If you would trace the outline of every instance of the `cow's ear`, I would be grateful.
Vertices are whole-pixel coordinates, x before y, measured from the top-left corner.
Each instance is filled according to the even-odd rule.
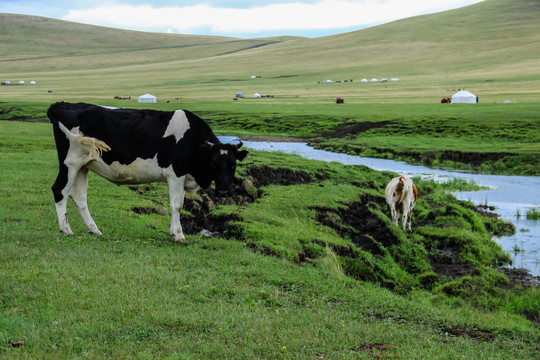
[[[243,150],[241,151],[237,151],[236,154],[236,158],[238,161],[242,161],[247,156],[249,152],[247,150]]]

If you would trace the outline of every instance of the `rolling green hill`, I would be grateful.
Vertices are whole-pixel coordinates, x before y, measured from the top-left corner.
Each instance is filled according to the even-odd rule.
[[[102,27],[33,16],[9,14],[0,14],[0,37],[3,49],[1,61],[9,66],[9,62],[17,62],[19,67],[37,70],[46,69],[52,62],[67,59],[66,65],[73,68],[83,67],[90,64],[76,60],[94,56],[102,59],[94,65],[107,66],[116,66],[120,64],[135,64],[148,61],[159,62],[182,59],[187,60],[212,57],[256,47],[268,45],[285,40],[288,37],[278,38],[256,39],[243,40],[232,38],[211,36],[179,35],[133,31]]]
[[[463,86],[481,93],[486,101],[499,101],[509,97],[516,101],[537,101],[540,85],[540,6],[536,0],[487,0],[481,3],[454,10],[410,18],[362,30],[331,36],[316,38],[281,37],[254,39],[150,33],[113,29],[31,16],[0,14],[0,41],[3,50],[0,55],[2,80],[32,79],[74,97],[107,97],[113,94],[138,94],[142,91],[152,91],[158,95],[182,94],[196,98],[228,99],[237,90],[252,91],[253,81],[249,82],[249,76],[255,74],[262,77],[253,91],[314,98],[328,96],[328,87],[315,86],[316,81],[352,79],[357,80],[351,86],[339,88],[340,94],[379,102],[430,101]],[[361,87],[358,79],[399,77],[402,81],[384,86]],[[9,98],[23,95],[41,97],[43,92],[33,93],[26,89],[17,89],[3,95]]]

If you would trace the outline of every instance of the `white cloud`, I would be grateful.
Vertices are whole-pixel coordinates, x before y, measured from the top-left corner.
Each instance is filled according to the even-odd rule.
[[[316,3],[278,3],[249,8],[221,8],[202,4],[180,7],[154,7],[150,5],[137,6],[124,4],[116,5],[106,5],[84,10],[71,10],[62,19],[92,24],[141,30],[186,33],[193,33],[200,29],[209,29],[215,34],[246,33],[253,33],[269,31],[283,31],[284,35],[289,30],[335,29],[373,25],[411,16],[454,8],[481,1],[482,0],[456,0],[449,5],[447,0],[418,0],[411,2],[400,0],[362,0],[358,1],[336,0],[323,0]]]

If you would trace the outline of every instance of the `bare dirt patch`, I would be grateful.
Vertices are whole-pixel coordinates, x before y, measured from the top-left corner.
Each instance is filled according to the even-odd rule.
[[[494,336],[491,331],[485,330],[478,330],[462,328],[451,327],[441,329],[442,333],[446,335],[446,334],[457,337],[463,337],[465,336],[477,340],[485,341],[490,342],[494,340]]]
[[[507,276],[511,281],[512,285],[520,284],[523,287],[536,287],[540,286],[540,276],[532,276],[526,269],[504,268],[498,269]],[[540,319],[537,320],[540,322]]]
[[[390,247],[399,241],[392,233],[385,222],[370,209],[368,205],[371,202],[380,204],[384,204],[385,200],[382,196],[378,197],[364,195],[359,201],[346,204],[342,207],[336,209],[321,207],[312,208],[317,211],[316,218],[320,223],[333,229],[343,237],[348,238],[358,247],[375,255],[382,255],[384,251],[383,247]]]
[[[343,123],[342,125],[338,126],[333,130],[328,132],[324,132],[320,134],[320,137],[327,139],[330,138],[344,138],[355,137],[359,134],[373,129],[386,127],[388,125],[393,123],[395,121],[389,120],[388,121],[372,122],[360,122],[352,124]]]
[[[394,350],[395,346],[385,343],[367,343],[359,346],[358,349],[363,352],[368,352],[370,357],[374,359],[389,359],[395,356],[387,351]]]
[[[19,222],[17,223],[24,222],[29,222],[29,220],[27,219],[11,218],[5,218],[1,220],[4,222]]]
[[[166,215],[168,211],[162,208],[142,207],[134,207],[129,210],[139,214],[155,214]]]
[[[328,175],[323,173],[319,173],[315,175],[315,180],[308,172],[297,170],[293,170],[286,168],[271,168],[267,166],[258,166],[256,167],[252,167],[246,170],[248,176],[257,187],[272,185],[281,185],[285,186],[292,185],[310,183],[316,181],[320,181],[328,178]]]

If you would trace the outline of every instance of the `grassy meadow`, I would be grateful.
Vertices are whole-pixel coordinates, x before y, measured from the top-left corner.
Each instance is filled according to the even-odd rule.
[[[0,86],[0,359],[114,358],[163,359],[531,359],[540,358],[540,296],[538,288],[518,280],[527,274],[503,270],[511,259],[491,238],[514,232],[514,227],[478,209],[474,204],[458,201],[447,191],[475,186],[457,181],[442,185],[414,178],[421,195],[413,213],[413,232],[405,234],[391,223],[383,192],[392,174],[361,167],[307,160],[294,155],[253,151],[238,168],[237,197],[218,202],[206,191],[188,197],[181,218],[189,243],[180,246],[170,238],[167,187],[163,184],[120,188],[90,174],[89,207],[103,237],[90,236],[72,203],[67,208],[74,236],[60,235],[51,190],[58,167],[52,131],[45,112],[56,101],[83,102],[120,107],[165,110],[187,109],[206,119],[218,135],[295,137],[327,150],[477,172],[536,176],[540,175],[540,48],[531,45],[540,41],[540,5],[534,0],[488,0],[465,8],[406,19],[363,30],[320,38],[281,37],[258,39],[157,34],[111,29],[36,17],[0,13],[0,81],[26,81],[25,86]],[[479,105],[440,104],[440,99],[465,87],[480,97]],[[136,97],[148,92],[158,97],[157,104],[139,104]],[[361,78],[401,78],[395,82],[361,83]],[[211,239],[199,234],[202,228],[217,232]],[[334,103],[337,96],[345,97],[345,104]],[[246,94],[244,99],[233,100],[236,93]],[[320,84],[329,78],[340,83]],[[132,97],[128,100],[116,100],[113,96]],[[256,92],[266,97],[251,99]]]
[[[494,269],[510,260],[490,238],[490,233],[511,231],[504,223],[482,216],[466,203],[459,203],[430,182],[417,181],[422,196],[415,210],[415,231],[408,236],[389,223],[389,215],[382,198],[382,191],[391,174],[374,172],[366,168],[304,160],[297,156],[253,151],[239,168],[239,177],[256,185],[258,180],[272,176],[256,176],[256,169],[287,169],[303,176],[304,180],[287,184],[257,186],[265,194],[251,202],[217,204],[207,216],[235,214],[228,231],[214,239],[188,232],[188,245],[178,245],[167,235],[170,217],[162,212],[136,213],[133,208],[167,208],[167,188],[159,183],[144,191],[115,186],[96,176],[90,176],[89,207],[104,236],[89,236],[72,203],[67,209],[75,235],[68,237],[59,233],[50,187],[56,175],[57,161],[49,124],[2,121],[0,196],[0,300],[0,356],[7,359],[108,358],[237,358],[338,358],[342,359],[399,358],[421,359],[432,358],[520,359],[538,356],[538,291],[513,285],[505,275]],[[457,268],[471,270],[467,276],[457,278],[433,272],[429,258],[448,256],[449,248]],[[375,222],[363,235],[356,232],[346,215],[352,213]],[[189,223],[190,211],[183,211],[183,224]],[[188,202],[206,196],[202,194],[191,197]]]

